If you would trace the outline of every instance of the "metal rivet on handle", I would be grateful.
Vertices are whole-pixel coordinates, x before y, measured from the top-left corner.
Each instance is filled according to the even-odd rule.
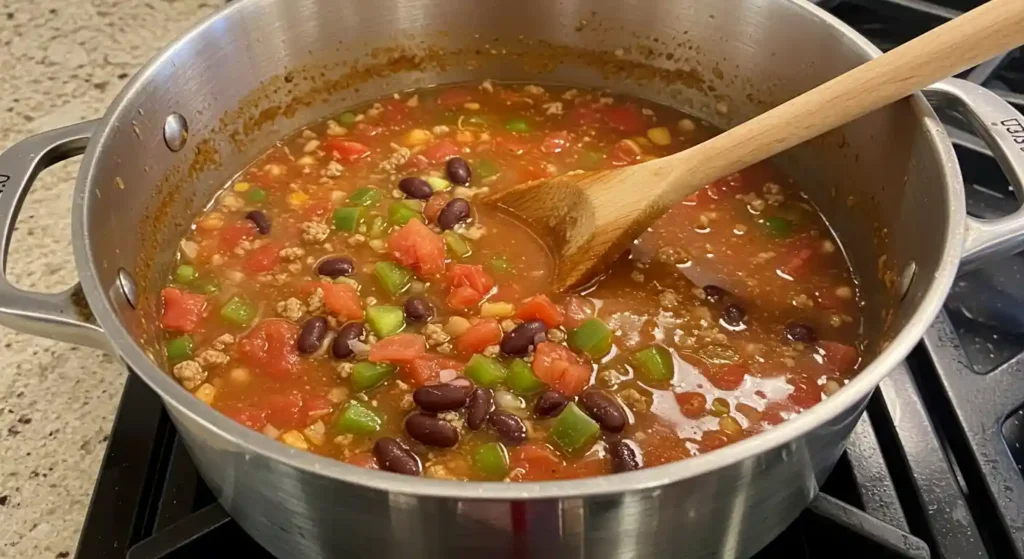
[[[166,118],[163,129],[163,133],[166,145],[172,152],[177,152],[183,149],[188,139],[188,126],[187,122],[183,116],[177,113],[172,113]]]
[[[121,267],[118,271],[118,284],[123,295],[128,303],[133,309],[136,308],[138,294],[136,284],[134,279],[128,271]]]
[[[900,299],[901,301],[905,299],[908,293],[916,274],[916,263],[912,261],[905,267],[900,279]]]

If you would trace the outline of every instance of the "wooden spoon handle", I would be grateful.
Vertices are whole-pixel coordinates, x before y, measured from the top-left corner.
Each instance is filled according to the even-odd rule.
[[[946,23],[763,114],[677,155],[661,160],[672,167],[663,168],[666,180],[660,184],[664,205],[671,205],[713,181],[766,159],[909,95],[927,86],[1024,43],[1024,0],[991,0],[985,4]]]

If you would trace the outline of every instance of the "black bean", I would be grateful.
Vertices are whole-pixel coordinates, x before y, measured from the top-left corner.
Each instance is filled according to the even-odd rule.
[[[518,325],[510,331],[504,334],[500,342],[500,350],[505,354],[511,356],[525,356],[535,344],[537,335],[545,333],[547,328],[544,322],[540,320],[529,320]]]
[[[268,216],[263,212],[259,210],[252,210],[246,214],[245,218],[254,223],[259,233],[265,235],[271,231],[271,222]]]
[[[445,205],[438,214],[437,221],[437,225],[443,230],[449,230],[470,217],[470,205],[467,200],[460,198],[454,198]]]
[[[600,390],[594,389],[588,389],[580,395],[579,402],[585,412],[601,425],[603,430],[613,433],[619,433],[624,429],[627,423],[627,417],[622,407],[615,398]]]
[[[425,322],[434,316],[434,308],[428,301],[420,297],[409,297],[404,304],[404,314],[410,322]]]
[[[467,410],[466,423],[469,428],[474,431],[481,428],[491,412],[493,408],[493,394],[490,389],[482,387],[476,387],[470,394],[467,405]]]
[[[405,429],[411,438],[425,445],[446,448],[451,448],[459,442],[459,430],[449,422],[432,415],[416,412],[409,415],[405,421]]]
[[[384,470],[407,475],[419,476],[421,472],[421,464],[419,459],[411,450],[398,440],[390,437],[383,437],[374,442],[373,453],[377,460],[380,467]]]
[[[319,275],[329,277],[333,279],[339,277],[348,276],[354,273],[354,263],[351,258],[345,257],[333,257],[321,261],[317,267],[317,272]]]
[[[557,416],[569,402],[569,398],[564,394],[555,390],[548,390],[541,394],[536,401],[534,408],[534,414],[541,418]]]
[[[471,169],[466,161],[460,157],[453,157],[447,161],[446,168],[447,176],[452,183],[460,185],[465,185],[470,182],[472,175]]]
[[[722,300],[727,296],[728,292],[719,286],[709,284],[702,288],[708,302],[712,303],[716,303]]]
[[[612,443],[609,448],[612,471],[618,473],[637,470],[641,467],[637,452],[629,442],[623,440]]]
[[[723,311],[723,320],[728,324],[735,326],[741,325],[746,317],[746,311],[740,306],[736,304],[729,304]]]
[[[446,383],[424,386],[416,389],[413,393],[413,401],[422,409],[429,412],[439,412],[459,409],[467,404],[469,392],[462,386]]]
[[[336,358],[341,359],[345,359],[354,355],[354,351],[349,344],[350,341],[360,341],[365,335],[365,328],[362,322],[349,322],[340,328],[332,344],[332,355]]]
[[[424,179],[417,177],[405,177],[399,181],[398,186],[399,190],[404,193],[407,197],[420,200],[427,200],[432,196],[433,190],[429,183]]]
[[[791,322],[785,326],[785,334],[790,340],[798,342],[813,343],[817,340],[816,332],[809,326],[803,323]]]
[[[495,430],[503,441],[509,443],[520,443],[526,440],[527,436],[526,426],[520,418],[513,413],[503,410],[495,410],[489,415],[488,422]]]
[[[326,336],[328,329],[328,322],[326,318],[319,316],[315,316],[306,320],[301,329],[297,339],[297,347],[299,352],[306,354],[314,353],[319,350]]]

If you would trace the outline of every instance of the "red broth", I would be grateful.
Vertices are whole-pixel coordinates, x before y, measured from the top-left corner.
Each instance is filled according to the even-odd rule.
[[[771,428],[834,393],[855,374],[858,362],[859,307],[856,286],[838,242],[817,210],[790,180],[769,164],[760,164],[708,186],[671,210],[597,283],[582,294],[552,293],[548,287],[553,262],[543,243],[526,228],[476,201],[480,195],[530,180],[573,171],[629,165],[677,152],[716,134],[707,124],[663,105],[602,92],[560,87],[488,83],[408,91],[340,114],[284,139],[230,182],[181,242],[178,264],[162,295],[168,369],[185,388],[229,417],[294,447],[362,466],[415,475],[466,480],[543,480],[582,477],[652,466],[701,454]]]

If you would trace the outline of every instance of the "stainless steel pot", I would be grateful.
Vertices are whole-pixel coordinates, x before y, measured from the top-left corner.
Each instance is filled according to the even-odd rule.
[[[951,145],[931,108],[919,94],[787,153],[778,161],[803,184],[836,229],[858,273],[866,302],[867,368],[834,397],[775,429],[704,456],[632,473],[577,481],[520,484],[466,483],[411,478],[357,468],[287,447],[224,418],[180,388],[150,356],[159,339],[153,326],[160,278],[167,272],[176,240],[219,185],[284,133],[350,103],[400,89],[441,82],[490,78],[570,83],[621,90],[685,108],[723,126],[745,119],[878,54],[873,46],[844,25],[804,0],[524,0],[514,3],[491,0],[410,1],[243,0],[215,15],[167,48],[132,79],[102,119],[47,132],[18,143],[0,157],[0,253],[3,267],[20,205],[36,174],[55,162],[85,151],[75,194],[72,232],[80,285],[56,296],[25,292],[0,279],[0,323],[23,331],[114,351],[161,396],[205,479],[230,513],[256,540],[280,557],[415,556],[488,553],[493,556],[749,556],[778,534],[805,507],[835,463],[874,386],[911,350],[939,309],[960,264],[1021,248],[1024,213],[987,223],[965,217],[961,178]],[[1018,195],[1022,194],[1024,119],[991,93],[965,82],[950,79],[926,91],[926,96],[963,117],[998,155]]]

